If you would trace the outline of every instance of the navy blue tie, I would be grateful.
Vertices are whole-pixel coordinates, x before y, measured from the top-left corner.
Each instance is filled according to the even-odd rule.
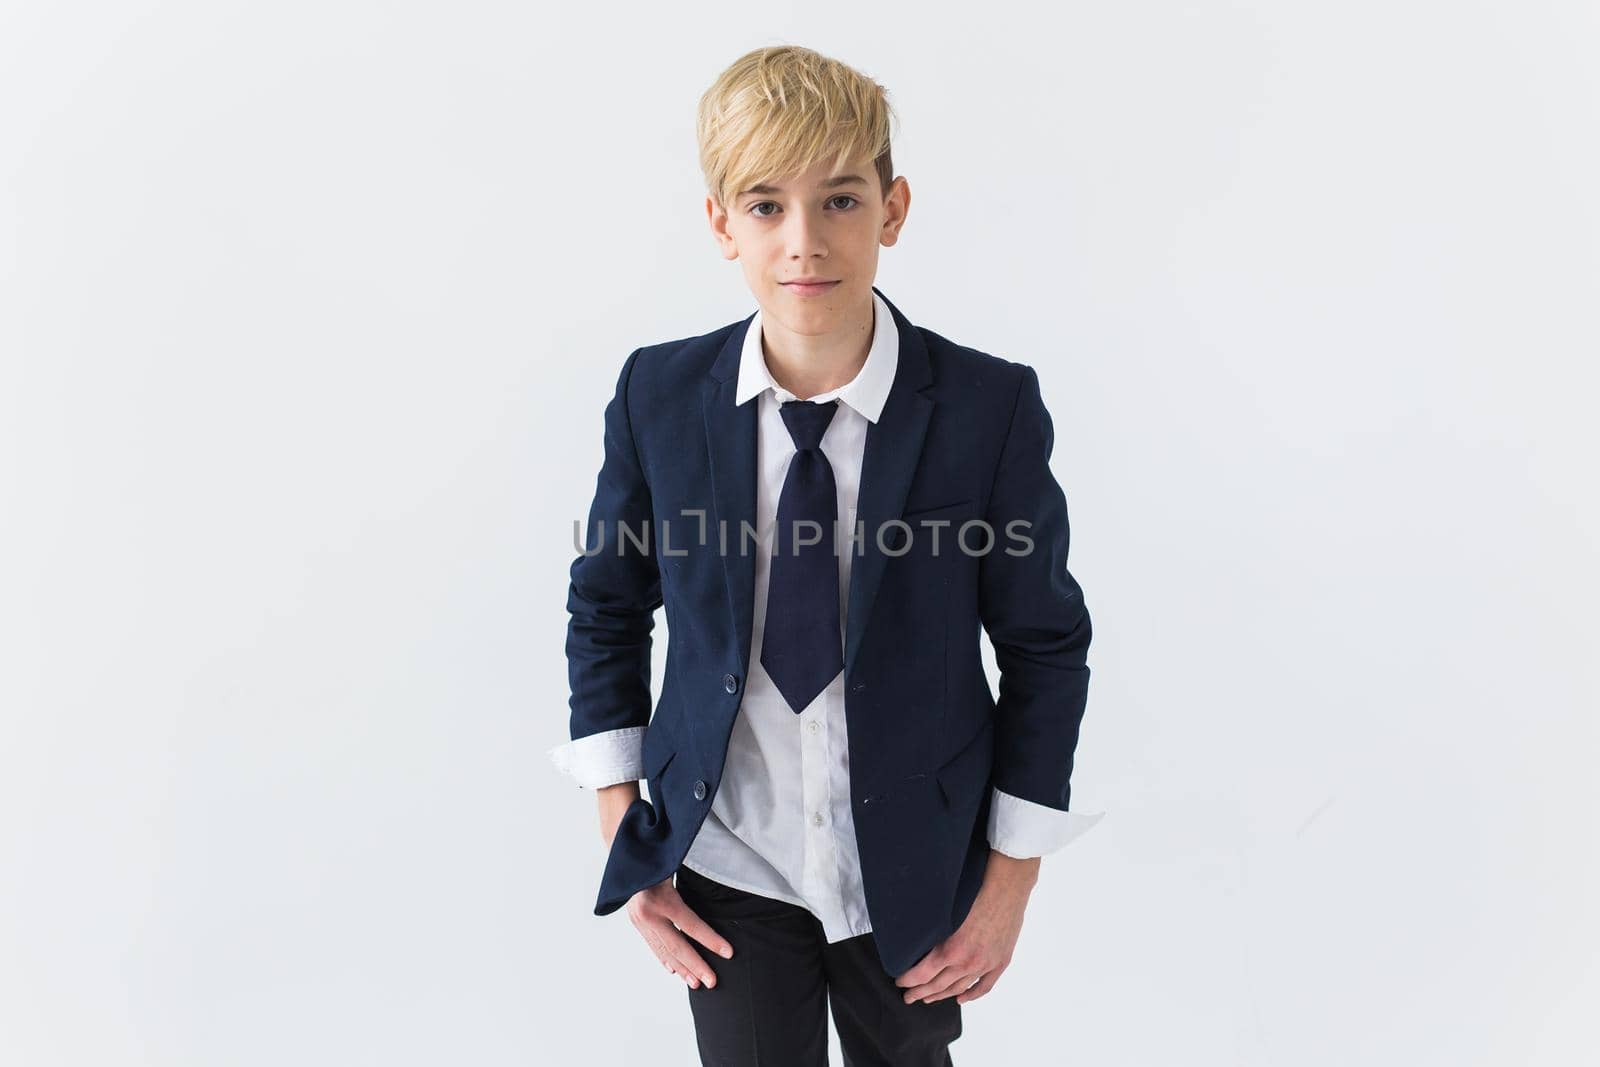
[[[760,662],[795,714],[803,711],[843,668],[839,594],[839,563],[835,552],[836,488],[832,467],[819,445],[838,407],[838,400],[825,403],[795,400],[783,403],[780,412],[797,449],[788,467],[778,506]],[[810,520],[819,526],[821,539],[811,544],[802,542],[818,537],[818,529],[803,523],[796,529],[798,520]]]

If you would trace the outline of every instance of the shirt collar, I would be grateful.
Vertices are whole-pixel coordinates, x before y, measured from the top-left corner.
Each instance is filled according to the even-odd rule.
[[[890,311],[880,296],[873,291],[874,317],[873,336],[865,362],[851,381],[835,389],[807,399],[821,403],[837,398],[874,423],[878,420],[894,379],[898,361],[898,331]],[[735,404],[740,405],[769,387],[781,403],[797,397],[773,381],[766,365],[761,340],[762,314],[759,307],[746,331],[740,357]]]

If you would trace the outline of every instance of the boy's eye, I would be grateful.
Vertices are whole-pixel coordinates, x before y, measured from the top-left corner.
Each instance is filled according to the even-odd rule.
[[[749,212],[759,218],[771,217],[774,212],[766,212],[759,210],[765,207],[777,207],[777,203],[770,201],[762,201],[750,205]],[[858,202],[856,198],[848,194],[839,194],[826,201],[830,204],[841,200],[850,202],[847,206],[837,209],[843,211],[851,210]]]

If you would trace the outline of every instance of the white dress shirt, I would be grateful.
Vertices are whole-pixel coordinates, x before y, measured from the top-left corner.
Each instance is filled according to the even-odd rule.
[[[864,365],[848,384],[813,397],[798,398],[772,381],[765,362],[759,309],[748,328],[741,353],[735,404],[759,398],[757,457],[758,470],[752,643],[745,692],[731,731],[723,775],[711,808],[682,863],[717,882],[801,906],[819,919],[829,943],[870,932],[851,806],[844,681],[842,670],[799,715],[792,710],[760,663],[776,511],[788,466],[797,449],[778,409],[788,400],[841,401],[819,444],[833,469],[843,536],[853,531],[868,424],[879,419],[898,364],[898,329],[886,304],[874,293],[874,333]],[[1064,812],[995,790],[992,795],[986,836],[992,848],[1020,859],[1052,852],[1092,827],[1104,813]],[[591,789],[643,777],[641,753],[645,727],[629,727],[569,741],[548,751],[554,764]],[[839,552],[840,633],[845,632],[852,551]]]

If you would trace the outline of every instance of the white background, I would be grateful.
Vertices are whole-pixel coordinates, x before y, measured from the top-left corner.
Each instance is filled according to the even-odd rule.
[[[686,988],[658,965],[623,914],[592,915],[604,855],[592,795],[553,770],[543,752],[566,738],[565,596],[574,525],[593,493],[605,403],[633,347],[710,331],[753,312],[753,298],[707,234],[693,135],[694,102],[725,65],[752,46],[800,42],[852,63],[887,86],[900,117],[894,160],[914,194],[902,243],[884,252],[877,284],[916,324],[1040,370],[1096,641],[1073,806],[1110,813],[1093,832],[1045,860],[1013,965],[990,996],[966,1006],[956,1063],[1125,1065],[1576,1064],[1595,1055],[1597,975],[1596,360],[1600,355],[1600,16],[1590,3],[1189,3],[635,7],[350,3],[30,3],[0,14],[0,1056],[9,1065],[695,1064]]]

